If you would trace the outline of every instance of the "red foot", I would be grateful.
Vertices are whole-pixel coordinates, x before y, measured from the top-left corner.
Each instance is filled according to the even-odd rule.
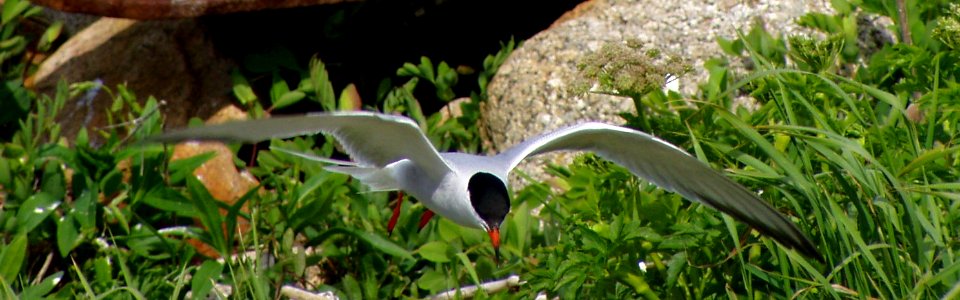
[[[398,190],[398,194],[395,207],[391,217],[387,225],[388,235],[392,235],[392,232],[396,224],[400,214],[400,210],[403,200],[403,192]]]
[[[421,216],[421,218],[418,225],[418,231],[422,230],[427,224],[432,217],[434,216],[434,212],[428,209]]]

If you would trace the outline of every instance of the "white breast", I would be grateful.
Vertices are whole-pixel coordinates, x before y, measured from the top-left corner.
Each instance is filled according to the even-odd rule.
[[[447,173],[443,178],[437,179],[430,178],[421,170],[411,163],[394,165],[392,175],[396,180],[401,189],[413,196],[427,208],[439,215],[449,219],[460,225],[475,228],[481,228],[481,221],[470,203],[467,188],[467,180],[462,177],[459,172]]]

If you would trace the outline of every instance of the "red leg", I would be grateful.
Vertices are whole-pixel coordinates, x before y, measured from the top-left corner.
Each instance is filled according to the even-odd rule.
[[[403,191],[398,191],[396,203],[394,210],[390,219],[387,225],[388,235],[392,235],[392,232],[396,224],[400,214],[400,210],[403,200]]]
[[[423,229],[434,215],[434,212],[428,209],[421,216],[421,218],[418,225],[418,231]]]

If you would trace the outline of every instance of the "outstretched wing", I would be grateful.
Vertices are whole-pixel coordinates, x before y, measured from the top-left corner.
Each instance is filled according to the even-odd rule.
[[[822,260],[815,247],[794,224],[755,194],[673,145],[643,132],[600,123],[586,123],[565,128],[530,139],[498,155],[507,166],[502,166],[510,170],[525,158],[553,151],[566,150],[591,151],[604,158],[624,166],[634,174],[668,190],[679,193],[688,199],[702,203],[728,214],[750,225],[784,245],[797,250],[805,255]]]
[[[257,142],[274,138],[285,138],[322,133],[331,135],[339,141],[349,156],[356,162],[364,166],[381,168],[398,161],[408,159],[420,167],[430,176],[440,178],[451,170],[414,121],[406,117],[366,112],[346,112],[318,113],[298,116],[285,116],[181,129],[148,138],[146,142],[177,142],[191,140],[212,140],[228,142]]]

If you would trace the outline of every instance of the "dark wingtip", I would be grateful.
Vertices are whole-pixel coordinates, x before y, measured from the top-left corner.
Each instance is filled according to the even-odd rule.
[[[726,205],[702,194],[697,194],[698,198],[702,200],[705,204],[732,216],[736,219],[749,225],[757,230],[763,235],[770,237],[780,244],[794,250],[807,257],[812,258],[822,263],[825,263],[825,259],[819,252],[810,239],[792,222],[767,203],[747,191],[747,195],[754,197],[762,206],[759,213],[755,210],[753,215],[749,215],[745,212]],[[763,215],[766,219],[759,219],[757,215]]]
[[[825,264],[826,260],[809,239],[802,235],[801,232],[802,241],[799,245],[789,246],[794,249],[801,254],[814,259],[823,264]]]
[[[780,244],[796,251],[806,257],[812,258],[821,263],[826,263],[825,259],[810,240],[798,230],[791,235],[789,234],[780,234],[767,230],[761,230],[760,227],[752,227],[759,231],[762,234],[770,237]]]
[[[825,260],[811,240],[783,215],[777,214],[783,226],[779,226],[771,224],[754,224],[754,222],[746,222],[752,227],[762,234],[771,238],[780,244],[794,250],[808,258],[812,258],[824,264]]]
[[[782,245],[792,249],[805,256],[816,260],[821,263],[826,263],[825,259],[815,246],[811,240],[783,215],[777,213],[780,219],[786,226],[777,230],[776,225],[762,226],[756,226],[752,224],[760,233],[769,236]]]
[[[788,221],[784,216],[780,215],[781,221],[787,224],[786,228],[777,229],[775,225],[763,224],[768,226],[760,226],[756,224],[749,224],[762,234],[771,238],[780,244],[796,251],[805,256],[816,260],[821,263],[825,263],[825,259],[817,249],[809,238],[798,229],[793,223]]]

